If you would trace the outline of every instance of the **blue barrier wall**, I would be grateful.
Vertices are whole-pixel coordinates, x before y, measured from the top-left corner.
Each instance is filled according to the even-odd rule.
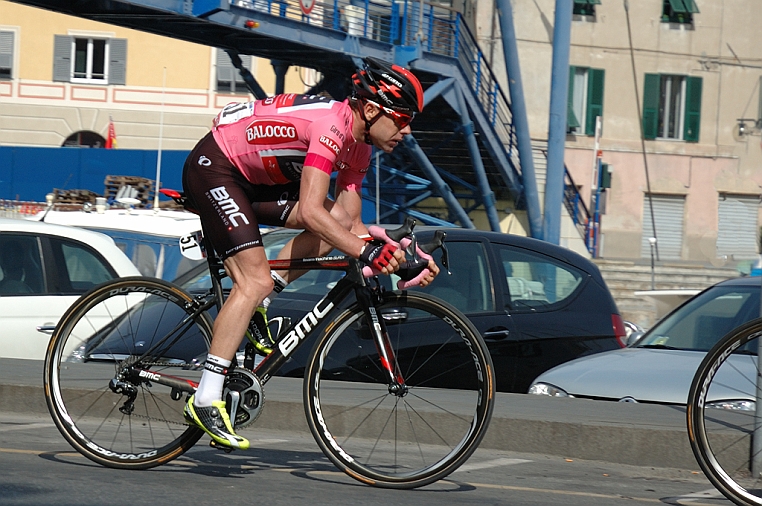
[[[0,147],[0,199],[44,202],[46,194],[56,188],[64,190],[79,189],[89,190],[100,194],[104,194],[104,182],[107,175],[136,176],[155,179],[158,151],[141,150],[76,148],[54,148]],[[172,151],[161,152],[161,186],[181,190],[182,167],[189,151]]]

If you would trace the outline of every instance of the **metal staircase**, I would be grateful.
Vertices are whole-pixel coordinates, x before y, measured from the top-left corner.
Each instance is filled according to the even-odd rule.
[[[468,214],[477,209],[485,210],[492,230],[501,230],[495,207],[496,201],[514,201],[513,209],[524,209],[525,197],[510,104],[461,15],[447,7],[414,0],[326,0],[313,2],[311,13],[305,14],[298,0],[12,0],[21,3],[102,22],[220,48],[232,54],[248,54],[271,59],[277,74],[292,65],[316,69],[323,78],[311,91],[326,92],[341,100],[349,93],[349,76],[364,56],[374,56],[412,67],[424,85],[426,107],[413,124],[413,134],[391,154],[380,156],[379,172],[382,221],[399,221],[400,213],[413,215],[425,223],[474,227]],[[431,196],[443,198],[447,212],[433,212],[422,204]],[[368,176],[367,198],[376,201],[376,190],[372,178]],[[574,185],[565,200],[574,199]]]

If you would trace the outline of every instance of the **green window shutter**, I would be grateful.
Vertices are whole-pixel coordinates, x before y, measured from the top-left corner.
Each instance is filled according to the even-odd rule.
[[[126,75],[127,39],[109,39],[109,80],[108,84],[117,85],[126,85]]]
[[[684,130],[683,137],[685,141],[692,142],[699,142],[700,121],[702,86],[702,78],[698,77],[687,77],[686,88]]]
[[[601,69],[594,69],[590,68],[588,72],[587,106],[585,132],[586,135],[595,135],[596,116],[603,116],[603,110],[604,84],[605,70]]]
[[[567,99],[567,131],[573,128],[579,127],[580,124],[574,113],[573,106],[574,79],[576,67],[570,65],[569,70],[569,83]]]
[[[660,74],[645,74],[645,82],[643,100],[643,134],[645,139],[654,139],[657,137],[660,95]]]
[[[71,54],[73,41],[73,37],[69,36],[55,35],[54,38],[54,58],[53,81],[59,81],[68,82],[71,78]]]
[[[669,3],[671,8],[674,13],[683,13],[688,12],[683,1],[684,0],[669,0]]]
[[[591,4],[595,5],[599,5],[601,4],[601,0],[588,0],[588,3]]]
[[[683,0],[683,2],[685,6],[687,11],[691,13],[700,13],[700,12],[696,4],[695,0]]]

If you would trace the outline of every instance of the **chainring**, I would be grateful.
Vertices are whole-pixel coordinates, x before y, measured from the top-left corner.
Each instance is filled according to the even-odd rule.
[[[260,380],[254,373],[242,368],[238,368],[226,374],[223,390],[223,395],[229,415],[235,429],[245,428],[253,423],[261,413],[265,397]]]

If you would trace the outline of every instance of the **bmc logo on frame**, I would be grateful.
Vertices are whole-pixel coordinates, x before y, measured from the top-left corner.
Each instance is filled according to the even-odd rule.
[[[246,139],[249,144],[259,145],[264,144],[279,144],[294,141],[298,139],[296,128],[293,124],[282,120],[272,119],[254,120],[246,129]]]

